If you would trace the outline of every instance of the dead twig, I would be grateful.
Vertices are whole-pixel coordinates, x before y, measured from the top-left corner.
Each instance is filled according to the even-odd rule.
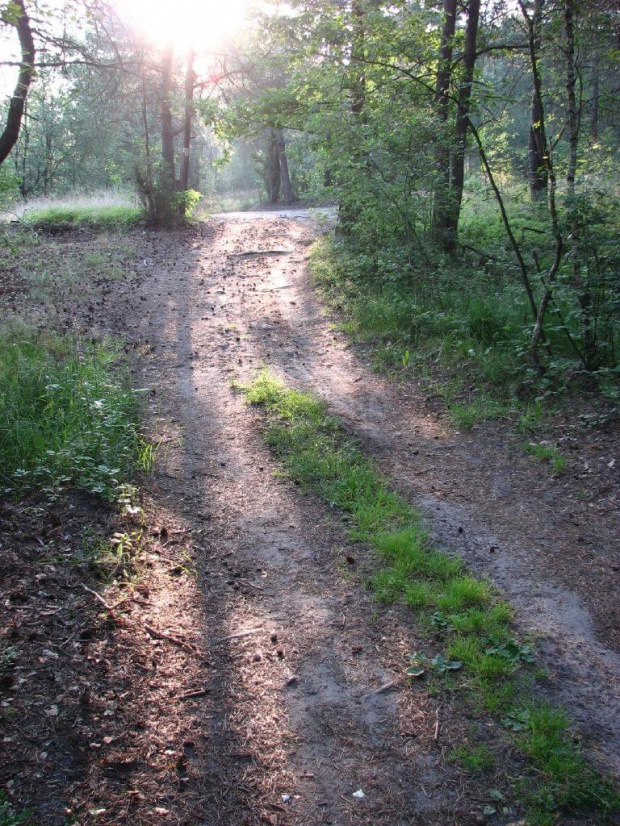
[[[112,606],[98,593],[84,584],[85,583],[80,583],[82,588],[97,599],[109,613],[113,619],[117,622],[121,622],[121,618],[118,617],[114,610],[114,606]]]
[[[175,635],[160,631],[147,623],[143,623],[143,627],[152,637],[170,642],[194,654],[197,652],[196,646]],[[130,625],[126,619],[117,615],[114,608],[126,600],[126,597],[114,606],[110,605],[102,596],[92,589],[91,589],[83,583],[80,584],[82,588],[93,596],[104,606],[111,616],[119,625]],[[135,620],[134,624],[139,624]]]
[[[255,256],[269,256],[288,255],[292,254],[295,250],[251,250],[238,253],[228,253],[227,258],[239,258]]]
[[[263,586],[257,585],[247,580],[241,579],[240,582],[245,585],[260,591],[265,591],[265,589]]]
[[[180,637],[160,631],[149,624],[145,623],[144,626],[145,630],[154,638],[168,641],[192,653],[196,653],[196,646],[189,643]]]
[[[440,706],[438,706],[435,711],[435,723],[433,739],[436,742],[438,742],[440,730],[440,725],[439,714]]]
[[[262,630],[263,626],[260,626],[249,629],[235,633],[219,639],[217,642],[224,642],[226,641],[244,637],[258,632]]]
[[[371,694],[376,695],[386,692],[391,689],[396,687],[401,684],[405,680],[402,678],[398,678],[384,684],[374,691]]]
[[[196,690],[188,691],[180,695],[178,695],[177,699],[182,700],[186,700],[203,696],[209,693],[209,689],[198,689]]]

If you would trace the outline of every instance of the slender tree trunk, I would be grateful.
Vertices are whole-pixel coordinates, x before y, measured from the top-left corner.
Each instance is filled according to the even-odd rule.
[[[361,0],[353,0],[352,10],[353,16],[353,36],[351,52],[351,83],[352,97],[351,110],[356,120],[363,122],[366,104],[366,75],[363,61],[365,56],[365,14]]]
[[[357,128],[361,129],[366,121],[366,73],[364,61],[366,48],[365,43],[366,38],[365,29],[365,11],[362,0],[352,0],[352,24],[351,57],[349,66],[348,81],[351,97],[351,112],[353,121]],[[344,235],[350,235],[359,215],[355,177],[358,171],[363,165],[364,150],[359,148],[360,135],[351,151],[353,163],[351,163],[353,183],[348,182],[340,198],[338,231]]]
[[[53,153],[52,135],[48,132],[45,136],[45,164],[43,176],[43,192],[46,197],[49,193],[52,179]]]
[[[598,47],[593,53],[592,72],[592,107],[590,121],[590,135],[593,140],[597,141],[599,130],[599,112],[600,80],[600,60]]]
[[[574,21],[575,11],[575,0],[565,0],[564,7],[564,16],[566,45],[565,49],[566,69],[567,115],[567,125],[569,152],[566,181],[567,185],[567,192],[569,199],[574,200],[575,192],[575,184],[579,135],[579,116],[576,91],[577,77]]]
[[[532,93],[530,126],[528,152],[529,180],[530,199],[537,202],[547,191],[548,179],[544,155],[543,143],[540,130],[540,124],[543,113],[540,108],[538,97],[535,90]],[[534,48],[537,54],[540,50],[542,17],[545,0],[535,0],[532,21],[534,40]]]
[[[576,4],[575,0],[564,0],[564,19],[566,44],[564,52],[566,62],[567,124],[569,151],[567,171],[567,192],[569,209],[572,213],[571,223],[570,248],[573,261],[573,282],[579,304],[583,342],[584,365],[588,370],[597,367],[597,349],[592,320],[592,295],[589,288],[587,274],[584,275],[580,260],[580,226],[575,188],[577,167],[580,126],[580,108],[577,97],[577,75],[575,29]]]
[[[280,175],[284,200],[287,205],[291,205],[294,201],[294,195],[290,179],[284,134],[282,128],[278,128],[274,130],[280,170]]]
[[[273,204],[279,203],[281,184],[280,163],[276,133],[276,129],[269,129],[268,144],[266,175],[269,202]]]
[[[176,187],[175,171],[174,140],[171,103],[172,81],[173,53],[172,48],[168,47],[164,53],[162,63],[162,73],[160,107],[161,141],[163,164],[163,177],[166,184],[170,188],[170,192],[174,191]]]
[[[34,73],[35,48],[30,21],[23,0],[13,0],[12,5],[16,12],[10,11],[11,16],[8,20],[9,10],[5,9],[3,14],[4,22],[9,22],[14,25],[17,30],[21,53],[20,66],[17,83],[10,101],[5,127],[0,137],[0,165],[4,162],[12,150],[18,139],[28,93]]]
[[[452,254],[456,252],[458,237],[458,227],[464,186],[465,156],[467,145],[467,135],[470,121],[469,117],[474,70],[477,53],[476,51],[480,9],[480,0],[469,0],[463,62],[463,76],[458,95],[458,110],[455,131],[455,145],[452,162],[452,183],[445,225],[444,245],[446,250]]]
[[[179,190],[184,192],[188,190],[189,186],[190,154],[194,109],[193,101],[196,77],[194,69],[194,63],[195,57],[193,49],[190,49],[188,56],[185,84],[185,103],[183,137],[183,145],[179,179]]]
[[[538,61],[538,51],[536,45],[536,39],[537,35],[533,19],[529,14],[523,0],[518,0],[519,6],[528,30],[528,45],[534,91],[540,117],[538,126],[545,169],[548,181],[548,205],[555,245],[554,259],[546,278],[544,293],[539,305],[537,317],[532,334],[530,346],[530,352],[533,363],[542,372],[543,367],[538,350],[540,342],[544,337],[544,319],[553,295],[555,281],[561,262],[564,249],[564,241],[561,229],[556,200],[557,181],[546,134],[545,116],[542,93],[542,83]]]
[[[28,124],[28,113],[26,104],[24,110],[22,130],[21,155],[19,166],[16,159],[16,171],[20,170],[20,178],[19,189],[23,199],[28,195],[29,189],[27,181],[28,171],[28,159],[30,143],[30,130]]]
[[[147,197],[153,198],[153,173],[150,143],[150,134],[148,118],[147,96],[146,85],[146,70],[143,70],[141,79],[142,81],[141,87],[142,93],[141,107],[142,105],[142,118],[144,134],[145,146],[146,176],[146,183]]]
[[[445,248],[447,237],[449,233],[449,205],[451,194],[451,152],[446,131],[449,113],[449,94],[452,71],[453,44],[456,24],[457,0],[444,0],[444,18],[435,87],[435,110],[444,134],[440,135],[435,151],[435,163],[438,179],[434,197],[431,233],[436,243]]]

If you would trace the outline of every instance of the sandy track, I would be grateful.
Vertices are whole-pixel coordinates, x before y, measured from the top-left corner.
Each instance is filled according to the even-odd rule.
[[[449,430],[416,387],[397,387],[376,376],[330,325],[309,288],[305,264],[309,242],[317,231],[312,220],[299,210],[294,216],[270,215],[216,218],[198,234],[150,241],[143,260],[149,275],[130,302],[128,326],[136,340],[149,346],[141,381],[152,388],[151,430],[168,441],[156,480],[158,496],[202,533],[205,555],[200,565],[207,607],[206,637],[217,667],[208,705],[210,737],[204,823],[465,824],[479,822],[480,792],[441,758],[462,735],[464,722],[444,708],[446,721],[439,744],[433,741],[438,704],[423,691],[372,693],[399,674],[418,641],[404,612],[379,609],[346,570],[346,544],[340,526],[327,524],[323,507],[274,475],[277,469],[260,438],[256,417],[231,390],[231,379],[246,381],[264,364],[293,384],[321,393],[402,489],[427,515],[438,541],[459,551],[475,569],[496,581],[517,608],[521,627],[542,637],[549,696],[566,704],[585,725],[588,744],[602,764],[620,771],[619,698],[620,658],[604,643],[618,623],[604,624],[594,609],[612,599],[618,559],[611,506],[601,507],[596,526],[589,525],[587,506],[571,499],[490,427],[468,437]],[[225,637],[250,629],[254,633],[223,641]],[[367,798],[361,802],[351,796],[361,787]]]

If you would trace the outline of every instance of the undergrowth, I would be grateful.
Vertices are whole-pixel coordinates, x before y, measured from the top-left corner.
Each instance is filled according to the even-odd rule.
[[[18,497],[32,490],[56,490],[64,486],[74,486],[113,500],[120,484],[128,480],[139,466],[148,467],[152,461],[152,447],[144,443],[139,432],[137,398],[117,364],[118,348],[111,342],[98,343],[32,331],[27,328],[14,328],[0,333],[0,492],[6,496]]]
[[[64,231],[81,228],[85,228],[105,230],[124,230],[136,225],[143,219],[143,212],[139,207],[128,205],[120,205],[89,206],[77,205],[73,206],[67,205],[42,207],[31,209],[24,213],[23,220],[28,226],[45,231]]]
[[[610,319],[605,329],[610,345],[600,351],[608,354],[609,363],[585,377],[563,325],[571,323],[574,336],[578,336],[578,321],[562,308],[562,290],[558,290],[545,331],[547,351],[552,353],[543,376],[533,369],[528,355],[532,328],[531,313],[519,281],[508,265],[504,266],[492,255],[492,267],[465,258],[460,262],[428,262],[416,266],[386,252],[374,258],[357,251],[345,240],[326,235],[312,248],[311,274],[328,302],[343,316],[342,326],[354,339],[371,344],[377,368],[414,373],[443,398],[455,426],[468,430],[481,420],[518,416],[533,404],[544,404],[545,408],[558,404],[574,390],[579,392],[593,383],[612,404],[619,403],[615,349],[620,330]]]
[[[337,418],[330,415],[326,404],[308,394],[291,389],[264,371],[244,392],[249,403],[262,406],[267,414],[264,434],[292,479],[344,513],[351,538],[371,545],[380,560],[369,583],[378,599],[385,603],[400,601],[414,609],[421,627],[443,642],[444,652],[431,657],[422,652],[411,655],[410,677],[463,673],[461,688],[473,704],[501,717],[506,732],[513,731],[513,743],[533,769],[517,793],[527,806],[531,825],[550,826],[561,812],[598,814],[601,824],[609,814],[620,811],[620,799],[609,783],[597,775],[582,755],[566,714],[528,699],[534,653],[531,646],[516,638],[511,607],[502,601],[489,583],[471,576],[460,558],[435,548],[419,514],[395,491],[356,444],[346,436]],[[488,760],[470,759],[470,769],[486,768]]]

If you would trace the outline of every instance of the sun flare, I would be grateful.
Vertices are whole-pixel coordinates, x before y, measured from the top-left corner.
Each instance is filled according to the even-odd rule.
[[[250,0],[173,0],[117,0],[117,8],[122,16],[156,46],[171,45],[178,51],[185,51],[191,47],[198,51],[216,51],[240,31],[243,25]]]

